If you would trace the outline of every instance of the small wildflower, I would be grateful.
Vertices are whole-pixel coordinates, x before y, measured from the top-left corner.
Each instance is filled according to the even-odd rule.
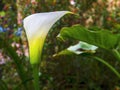
[[[22,32],[22,28],[20,26],[17,31],[16,33],[15,31],[16,36],[21,36]]]

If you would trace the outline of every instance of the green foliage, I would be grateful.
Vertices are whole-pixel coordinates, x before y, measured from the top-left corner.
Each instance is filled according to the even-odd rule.
[[[106,30],[93,31],[89,30],[88,29],[84,27],[79,25],[74,25],[76,26],[68,27],[69,28],[66,27],[61,30],[60,34],[60,38],[64,39],[67,38],[71,38],[86,42],[90,44],[92,44],[101,48],[108,49],[112,49],[116,48],[119,44],[120,36],[120,34],[112,34],[110,31]]]
[[[5,82],[1,80],[0,81],[0,90],[8,90],[8,88]]]
[[[120,23],[119,25],[120,19],[120,10],[119,6],[115,5],[119,0],[112,0],[113,2],[109,3],[107,2],[111,0],[74,0],[76,2],[74,6],[69,3],[73,0],[36,0],[38,2],[36,3],[32,3],[29,1],[36,1],[34,0],[0,0],[0,24],[4,29],[8,28],[10,29],[6,32],[0,33],[0,50],[4,56],[4,57],[8,57],[12,55],[10,55],[8,50],[3,50],[6,46],[4,45],[4,41],[6,41],[8,46],[10,45],[11,47],[12,42],[16,42],[20,44],[20,45],[19,49],[23,48],[23,45],[26,45],[27,42],[24,35],[22,35],[23,42],[21,44],[20,39],[20,37],[16,37],[14,34],[19,26],[22,26],[18,24],[17,23],[17,15],[18,15],[17,11],[20,10],[23,18],[28,15],[33,13],[40,12],[55,11],[64,10],[68,10],[73,12],[79,14],[79,17],[73,16],[66,16],[54,25],[47,38],[44,47],[41,66],[41,72],[42,76],[40,76],[40,82],[43,90],[119,90],[119,81],[118,77],[115,76],[114,73],[104,66],[106,64],[101,63],[100,60],[97,60],[90,57],[84,53],[85,54],[76,55],[70,52],[69,56],[65,56],[65,55],[58,57],[53,57],[53,54],[58,53],[66,48],[75,44],[78,43],[79,38],[76,40],[71,37],[70,38],[66,37],[64,37],[68,39],[63,42],[59,41],[55,38],[60,31],[61,28],[65,26],[68,27],[75,24],[81,24],[84,29],[88,31],[98,31],[102,28],[109,30],[110,31],[106,31],[111,34],[110,35],[108,35],[111,39],[111,35],[117,37],[120,35],[116,36],[120,31]],[[29,90],[33,90],[33,89],[31,81],[32,81],[31,72],[32,71],[28,61],[29,57],[24,55],[24,52],[22,52],[22,55],[16,55],[22,60],[18,63],[23,65],[28,76],[25,77],[29,78],[23,82],[22,83],[19,77],[18,78],[18,73],[16,70],[16,65],[12,58],[11,57],[9,61],[2,65],[0,65],[1,70],[3,71],[0,71],[0,90],[4,90],[6,86],[6,90],[13,90],[14,88],[17,90],[24,90],[23,85],[27,82],[29,86]],[[119,61],[117,61],[115,57],[119,56],[120,47],[117,47],[117,53],[115,48],[111,53],[111,49],[116,47],[115,41],[110,40],[115,43],[114,44],[114,45],[110,43],[111,45],[107,47],[110,51],[107,51],[100,48],[98,48],[94,54],[90,54],[93,56],[96,56],[103,59],[108,63],[114,67],[118,71],[120,71],[120,65]],[[11,48],[15,54],[18,49],[17,47]],[[102,44],[102,48],[106,48],[106,45]],[[17,8],[17,6],[16,1],[20,1]],[[85,28],[87,25],[88,28]],[[90,45],[91,41],[89,41]],[[6,83],[7,85],[3,84]],[[96,44],[96,42],[93,43]],[[96,36],[95,39],[96,41]]]
[[[63,28],[60,33],[59,37],[63,39],[63,40],[67,38],[71,39],[72,38],[78,40],[87,42],[87,43],[95,45],[101,48],[109,50],[116,58],[119,62],[120,60],[120,53],[117,51],[119,43],[120,38],[120,34],[113,34],[109,31],[103,30],[96,31],[95,29],[95,31],[89,30],[88,29],[84,27],[79,25],[75,25],[75,26],[68,28],[70,27]],[[92,57],[92,54],[90,58],[92,58],[99,61],[105,65],[118,76],[119,79],[120,77],[120,73],[111,65],[103,59],[95,56],[94,54]],[[64,54],[66,53],[61,53]]]

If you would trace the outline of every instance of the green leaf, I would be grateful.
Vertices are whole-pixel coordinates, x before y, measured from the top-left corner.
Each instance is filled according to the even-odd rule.
[[[0,80],[0,90],[8,90],[7,84],[1,79]]]
[[[64,50],[62,50],[62,51],[58,53],[53,55],[53,57],[66,55],[75,55],[75,53],[70,51],[66,49]]]
[[[86,28],[82,26],[78,25],[73,25],[75,26],[69,27],[62,28],[62,29],[59,36],[60,38],[65,39],[70,38],[75,39],[77,40],[86,42],[93,45],[97,46],[101,48],[108,49],[112,49],[117,47],[119,43],[120,38],[120,34],[113,34],[109,31],[107,30],[103,30],[95,31],[89,30]]]
[[[78,55],[84,53],[95,53],[95,50],[98,48],[95,46],[81,41],[77,44],[72,46],[71,46],[66,49],[62,51],[57,54],[53,55],[55,56],[66,55],[77,54]]]
[[[4,45],[4,49],[12,59],[14,62],[16,66],[17,73],[18,73],[20,78],[23,83],[27,78],[27,76],[26,78],[27,74],[23,65],[20,58],[17,54],[15,49],[7,42],[5,40]],[[27,84],[27,82],[25,83],[24,84],[25,89],[28,89]]]

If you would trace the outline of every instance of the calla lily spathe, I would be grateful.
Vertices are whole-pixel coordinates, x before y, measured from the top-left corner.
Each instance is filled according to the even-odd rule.
[[[24,26],[28,40],[29,47],[30,59],[30,63],[33,64],[38,64],[40,60],[41,55],[43,46],[44,44],[45,39],[50,29],[56,21],[60,19],[63,16],[68,13],[71,13],[68,11],[56,11],[56,12],[40,13],[33,14],[25,18],[23,22],[24,24]]]

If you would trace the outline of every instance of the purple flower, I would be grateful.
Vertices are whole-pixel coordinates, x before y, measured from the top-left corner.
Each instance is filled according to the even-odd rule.
[[[16,36],[21,36],[23,28],[21,27],[19,27],[16,33],[15,32]]]
[[[0,32],[4,32],[4,30],[2,26],[0,26]]]

